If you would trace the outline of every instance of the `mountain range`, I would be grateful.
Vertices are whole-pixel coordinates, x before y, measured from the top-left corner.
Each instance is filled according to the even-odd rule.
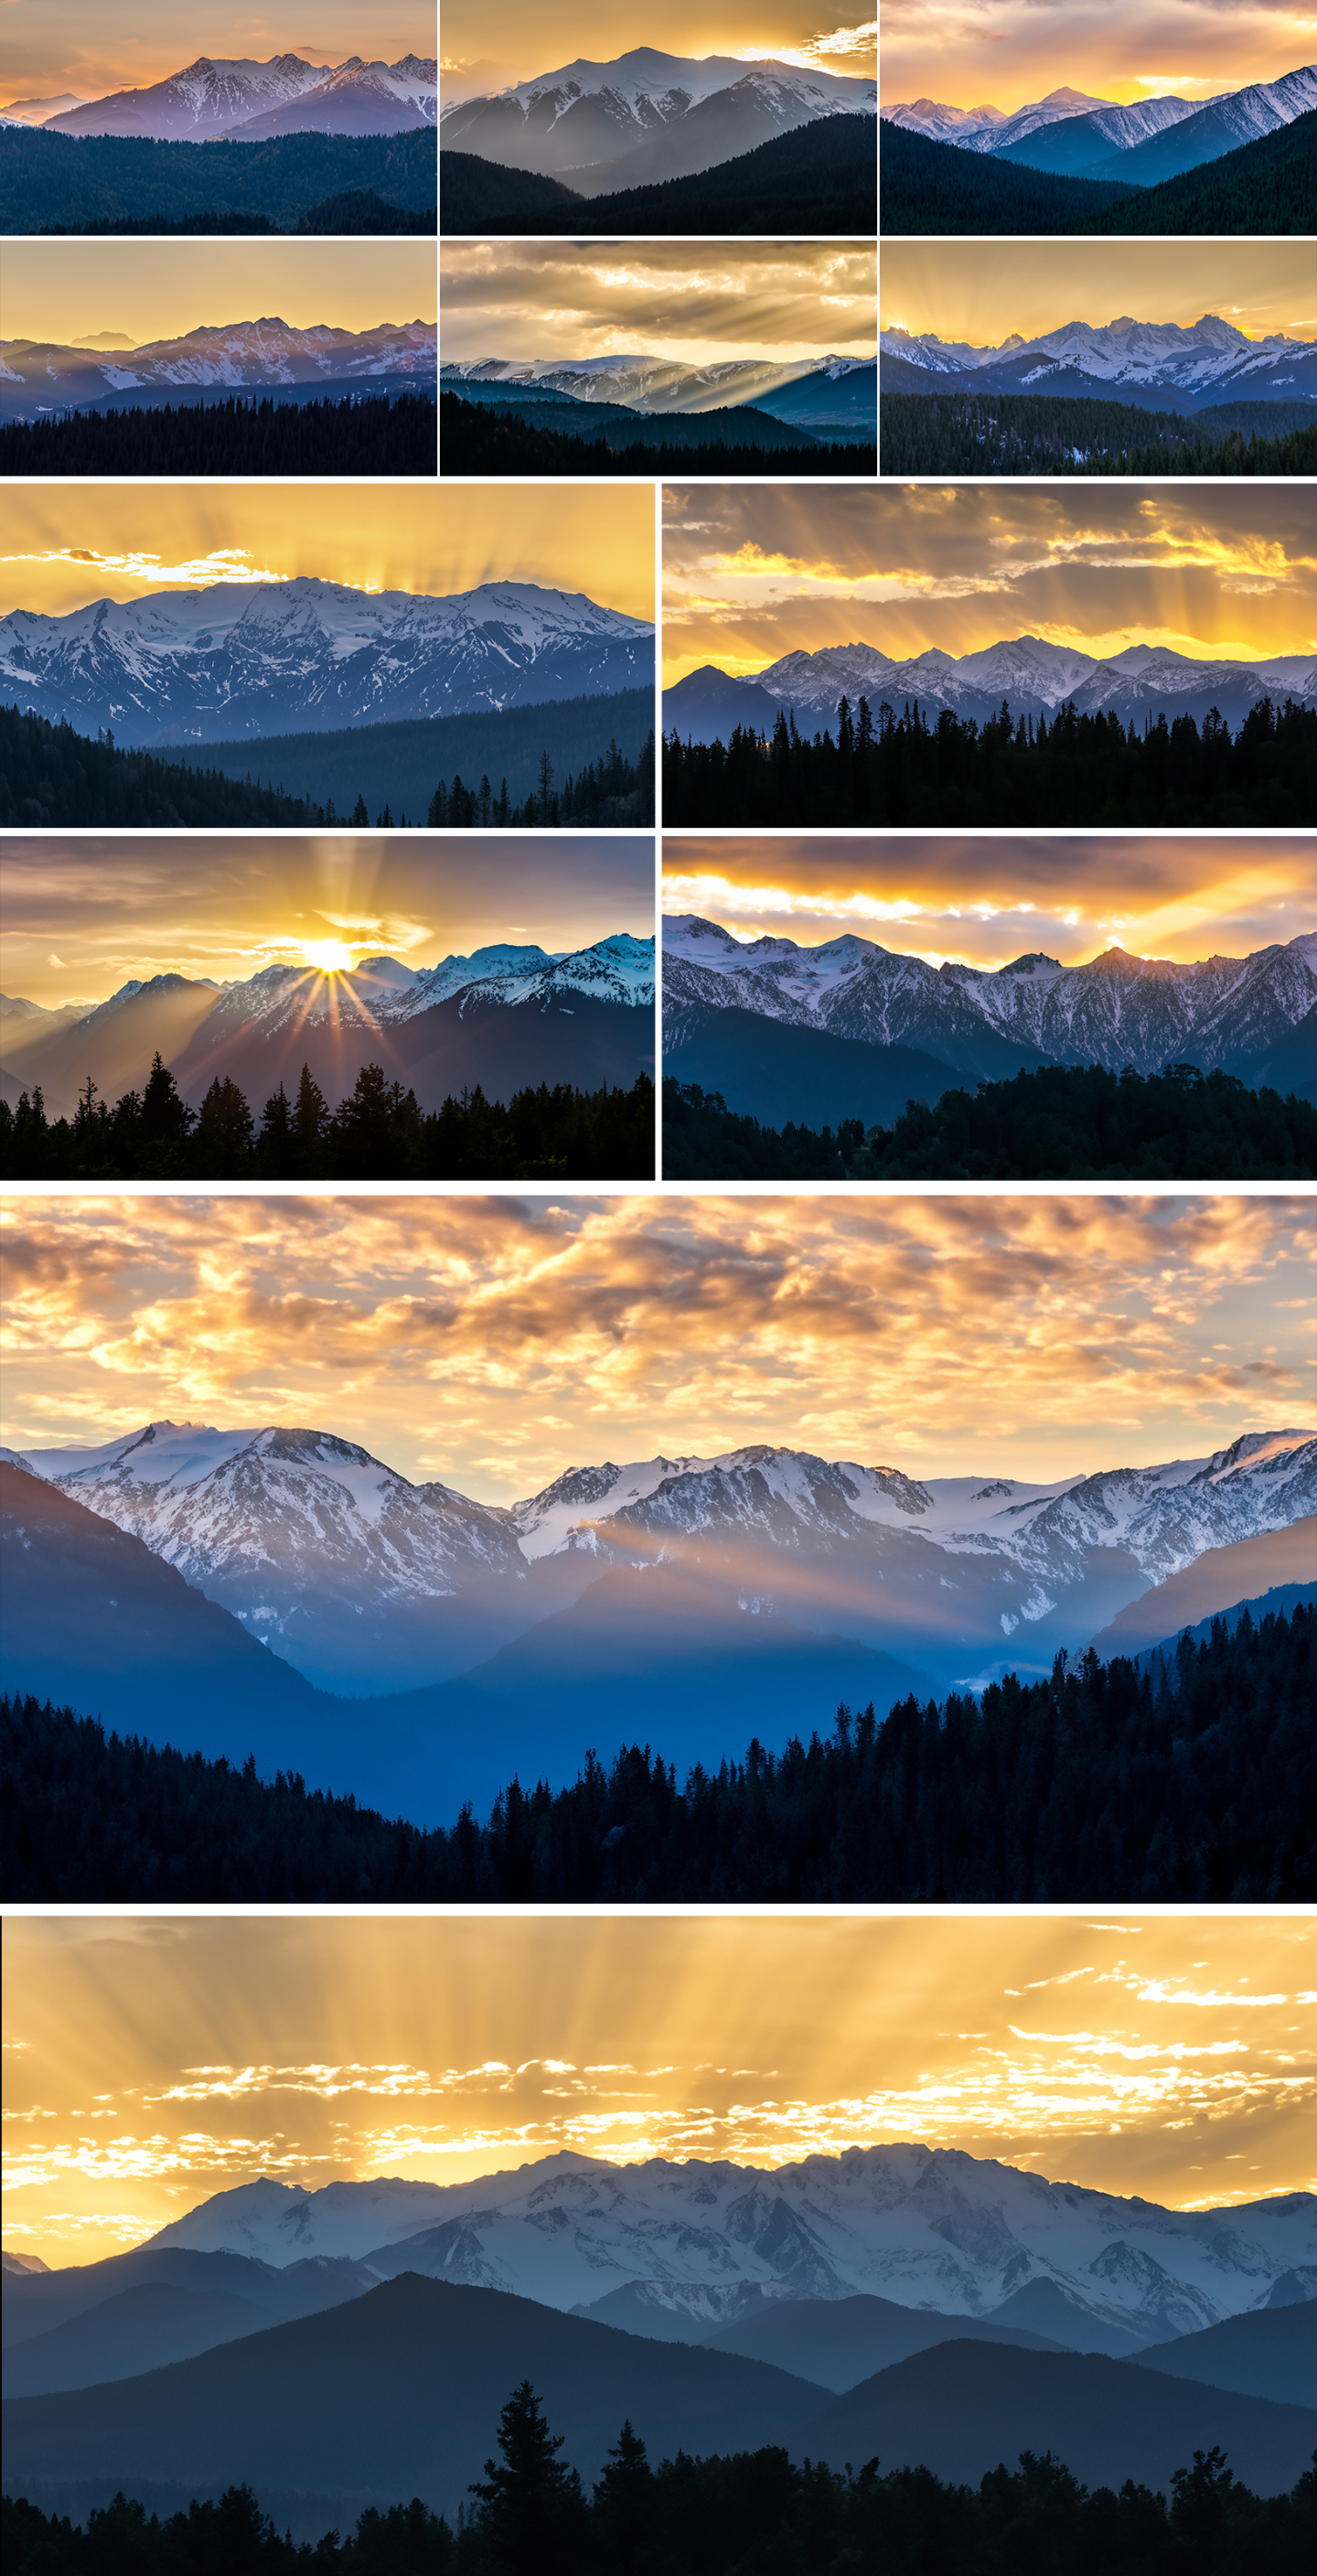
[[[831,725],[843,693],[854,715],[860,696],[866,696],[875,721],[885,699],[899,716],[904,703],[916,703],[929,715],[948,707],[963,720],[989,721],[1008,702],[1013,719],[1050,717],[1067,702],[1079,713],[1115,714],[1125,725],[1188,713],[1200,724],[1214,706],[1233,730],[1263,697],[1317,706],[1317,661],[1311,653],[1276,656],[1256,664],[1189,657],[1161,646],[1133,644],[1107,659],[1025,635],[956,657],[936,647],[901,662],[865,641],[787,654],[756,673],[734,676],[706,664],[663,691],[663,730],[697,742],[725,741],[739,724],[770,733],[780,710],[794,713],[805,731]]]
[[[15,610],[0,621],[0,699],[87,733],[104,727],[124,746],[217,742],[515,708],[652,684],[654,629],[650,623],[598,605],[584,596],[517,581],[487,582],[466,593],[436,598],[406,591],[367,592],[311,576],[282,581],[216,583],[201,589],[164,591],[121,602],[104,598],[60,616]]]
[[[955,390],[989,394],[1090,395],[1101,389],[1155,410],[1173,395],[1176,409],[1193,412],[1229,398],[1317,402],[1317,342],[1291,339],[1280,333],[1253,339],[1217,316],[1205,315],[1192,327],[1140,322],[1125,315],[1100,328],[1078,320],[1026,339],[1015,333],[994,347],[944,341],[933,333],[913,334],[898,326],[880,333],[880,382],[884,391],[933,393],[950,378]]]
[[[681,1766],[831,1722],[839,1700],[884,1712],[899,1699],[1014,1671],[1044,1675],[1148,1592],[1213,1550],[1214,1609],[1257,1593],[1255,1565],[1236,1565],[1237,1543],[1312,1522],[1317,1509],[1317,1439],[1305,1431],[1249,1432],[1210,1456],[1035,1485],[999,1476],[918,1482],[904,1472],[759,1445],[722,1456],[575,1467],[513,1506],[479,1503],[438,1482],[413,1484],[356,1443],[319,1430],[156,1424],[92,1448],[34,1450],[4,1462],[3,1556],[9,1569],[2,1680],[169,1742],[287,1768],[419,1821],[451,1820],[465,1797],[487,1802],[510,1775],[570,1777],[586,1751],[648,1740]]]
[[[107,1099],[142,1087],[154,1053],[161,1053],[188,1104],[198,1106],[214,1078],[232,1078],[257,1110],[282,1080],[292,1097],[304,1062],[332,1105],[351,1090],[363,1063],[378,1063],[431,1110],[465,1088],[504,1098],[527,1083],[631,1084],[639,1070],[653,1071],[654,943],[621,932],[575,952],[549,952],[536,945],[495,945],[418,970],[386,955],[367,959],[349,973],[274,965],[225,986],[172,973],[128,981],[99,1006],[73,1004],[54,1011],[0,996],[0,1080],[12,1107],[21,1089],[42,1085],[49,1116],[71,1115],[89,1070]]]
[[[460,392],[468,400],[502,403],[521,395],[558,395],[576,403],[620,405],[643,417],[691,414],[750,404],[772,417],[811,429],[875,437],[877,360],[834,356],[783,361],[727,359],[698,365],[643,354],[617,355],[579,361],[445,360],[440,369],[440,389]]]
[[[868,78],[800,70],[769,58],[751,64],[729,55],[685,59],[642,45],[605,64],[582,59],[500,92],[450,103],[439,114],[439,145],[521,172],[551,175],[587,198],[707,171],[794,129],[834,115],[877,114],[876,82]]]
[[[1171,94],[1123,105],[1063,87],[1010,113],[991,105],[965,110],[926,99],[882,109],[882,120],[958,148],[1062,175],[1151,186],[1275,131],[1317,106],[1317,67],[1307,66],[1272,81],[1199,102]]]
[[[1116,945],[1076,968],[1034,951],[992,971],[948,960],[938,968],[848,933],[810,948],[780,936],[740,942],[719,925],[691,915],[666,916],[663,927],[663,1047],[670,1070],[699,1081],[699,1051],[729,1011],[782,1032],[780,1086],[788,1093],[797,1073],[789,1032],[819,1032],[875,1050],[914,1049],[931,1060],[924,1082],[1003,1078],[1043,1063],[1095,1063],[1152,1075],[1174,1061],[1192,1061],[1204,1072],[1220,1067],[1255,1083],[1273,1080],[1272,1065],[1284,1065],[1287,1088],[1300,1079],[1317,1086],[1317,930],[1238,959],[1216,955],[1194,964],[1132,956]],[[736,1109],[769,1118],[763,1098],[726,1097]]]
[[[775,2169],[701,2160],[614,2165],[569,2151],[456,2186],[382,2179],[308,2189],[264,2179],[219,2194],[128,2253],[61,2271],[4,2264],[6,2462],[30,2496],[100,2501],[103,2480],[158,2501],[244,2478],[310,2528],[413,2491],[450,2510],[479,2464],[509,2385],[530,2373],[575,2466],[594,2476],[625,2412],[657,2455],[785,2442],[796,2456],[925,2461],[940,2475],[972,2476],[1041,2442],[1094,2484],[1138,2476],[1164,2489],[1194,2448],[1221,2438],[1244,2482],[1269,2493],[1300,2475],[1317,2426],[1317,2235],[1311,2194],[1184,2212],[1077,2186],[955,2151],[908,2144],[857,2148]],[[1051,2334],[1016,2316],[1032,2302],[1053,2319]]]
[[[333,396],[359,387],[374,392],[409,389],[434,394],[437,369],[437,329],[421,321],[352,332],[326,324],[297,329],[272,316],[219,326],[203,325],[180,336],[136,345],[116,334],[113,349],[27,340],[0,340],[0,421],[34,421],[78,409],[142,407],[187,399],[190,395],[277,392],[284,401]]]
[[[142,89],[125,89],[93,101],[51,101],[51,113],[39,118],[30,111],[19,117],[11,108],[0,119],[72,136],[116,135],[198,143],[219,138],[253,141],[308,131],[357,135],[401,132],[438,121],[438,61],[410,54],[391,64],[354,55],[335,66],[310,64],[292,52],[269,59],[199,57],[184,69]]]

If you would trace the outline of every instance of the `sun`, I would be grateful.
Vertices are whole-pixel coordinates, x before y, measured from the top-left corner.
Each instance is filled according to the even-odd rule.
[[[338,939],[326,939],[321,941],[303,944],[303,956],[307,965],[324,974],[350,971],[355,953]]]

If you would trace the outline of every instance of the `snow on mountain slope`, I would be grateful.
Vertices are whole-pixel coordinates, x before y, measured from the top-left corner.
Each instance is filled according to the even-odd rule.
[[[609,693],[652,680],[654,626],[597,604],[584,596],[515,581],[488,582],[464,594],[435,598],[403,591],[365,592],[306,576],[287,581],[218,583],[201,590],[163,592],[120,603],[105,598],[57,617],[16,610],[0,621],[0,692],[23,707],[88,732],[105,725],[124,745],[217,740],[536,704],[555,698]]]
[[[557,393],[588,402],[613,401],[644,414],[692,413],[733,404],[757,403],[769,408],[764,399],[817,375],[834,384],[860,370],[873,369],[874,360],[828,356],[785,361],[726,359],[692,367],[680,361],[640,354],[611,356],[581,361],[495,359],[444,361],[440,374],[441,388],[477,393],[483,386]]]
[[[441,109],[440,144],[515,168],[562,176],[588,194],[700,171],[804,124],[838,113],[876,113],[876,83],[862,77],[801,71],[768,58],[753,64],[731,57],[684,58],[641,46],[606,64],[582,59],[498,93],[453,102]]]
[[[1263,2304],[1277,2279],[1317,2255],[1317,2199],[1301,2192],[1223,2209],[1177,2211],[1076,2186],[961,2152],[903,2143],[814,2156],[775,2170],[722,2162],[608,2164],[568,2154],[450,2187],[391,2181],[329,2185],[313,2191],[266,2181],[215,2196],[150,2240],[154,2244],[241,2251],[281,2265],[310,2255],[351,2256],[387,2277],[405,2269],[523,2294],[562,2308],[589,2304],[617,2286],[642,2281],[677,2308],[689,2284],[757,2283],[772,2296],[842,2298],[861,2290],[918,2307],[981,2318],[1031,2279],[1059,2283],[1097,2323],[1113,2320],[1148,2344]],[[394,2242],[380,2235],[380,2221],[398,2224]]]
[[[1211,101],[1195,103],[1195,112],[1166,131],[1132,143],[1112,156],[1089,164],[1089,175],[1102,178],[1118,177],[1153,186],[1181,172],[1201,166],[1280,129],[1317,107],[1317,66],[1308,65],[1272,83],[1258,84]]]
[[[1317,105],[1317,67],[1303,66],[1277,80],[1202,100],[1169,95],[1124,105],[1065,89],[1006,114],[993,110],[964,111],[926,99],[881,110],[885,119],[934,140],[1055,172],[1135,180],[1148,186],[1278,129]]]
[[[927,99],[882,108],[884,120],[933,139],[980,151],[997,149],[1032,132],[1091,111],[1110,111],[1115,104],[1063,86],[1043,99],[1006,112],[992,106],[968,111]]]
[[[1317,342],[1274,334],[1254,340],[1218,316],[1205,315],[1193,326],[1147,323],[1123,315],[1100,327],[1076,320],[1026,340],[1014,334],[995,346],[943,342],[933,333],[913,335],[898,327],[880,335],[880,353],[936,375],[972,379],[977,392],[1045,391],[1052,375],[1067,370],[1104,386],[1225,397],[1236,392],[1254,397],[1274,391],[1285,399],[1317,399]]]
[[[328,324],[293,329],[275,315],[223,325],[204,325],[175,338],[101,351],[31,340],[0,341],[0,420],[33,420],[92,405],[123,407],[127,398],[166,400],[183,390],[268,391],[292,387],[335,390],[357,384],[372,390],[404,380],[433,396],[438,367],[436,326],[419,321],[352,332]]]
[[[270,134],[314,130],[357,133],[398,131],[437,120],[437,62],[409,55],[392,65],[355,56],[339,66],[310,64],[291,52],[262,63],[250,58],[220,59],[203,56],[177,74],[139,90],[126,90],[50,115],[43,130],[76,135],[111,134],[193,141],[235,136],[254,141]]]
[[[696,1014],[728,1007],[878,1045],[904,1044],[959,1062],[956,1050],[984,1025],[1059,1062],[1082,1062],[1154,1073],[1169,1061],[1193,1060],[1201,1070],[1244,1065],[1262,1056],[1286,1030],[1299,1026],[1317,1002],[1317,932],[1239,959],[1217,956],[1192,965],[1133,957],[1116,947],[1073,969],[1036,954],[991,971],[947,961],[938,969],[849,933],[809,949],[783,937],[739,943],[718,926],[691,915],[664,919],[664,1043],[668,1053],[681,1044]]]

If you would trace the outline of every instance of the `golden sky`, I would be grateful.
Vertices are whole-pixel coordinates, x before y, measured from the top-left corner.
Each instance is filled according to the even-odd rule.
[[[121,601],[171,587],[193,588],[218,580],[314,576],[369,590],[405,590],[432,595],[462,592],[488,581],[515,580],[563,589],[638,618],[653,617],[654,514],[651,487],[554,486],[551,510],[538,487],[501,484],[427,488],[391,483],[75,483],[13,486],[7,497],[0,567],[0,616],[14,608],[59,615],[106,596]]]
[[[1098,328],[1119,317],[1188,327],[1207,314],[1219,316],[1253,339],[1275,334],[1312,341],[1317,332],[1317,267],[1310,242],[1152,239],[1133,241],[1044,240],[1015,242],[910,240],[882,244],[880,325],[982,346],[999,345],[1011,332],[1027,339],[1077,320]]]
[[[950,959],[990,970],[1039,948],[1069,967],[1117,944],[1129,953],[1190,963],[1214,954],[1243,956],[1317,928],[1317,845],[1311,837],[1231,834],[1111,837],[998,834],[966,836],[855,835],[845,839],[663,835],[663,909],[715,919],[739,938],[788,937],[808,946],[848,932],[937,966]]]
[[[151,1420],[320,1428],[357,1441],[405,1475],[504,1503],[536,1492],[568,1466],[727,1450],[762,1441],[929,1474],[1055,1479],[1212,1452],[1246,1430],[1304,1425],[1312,1415],[1313,1200],[1294,1196],[888,1195],[324,1196],[61,1194],[38,1190],[5,1195],[4,1443],[14,1448],[98,1442]]]
[[[434,248],[423,241],[61,240],[6,242],[0,324],[5,338],[71,343],[101,331],[122,332],[138,346],[205,327],[276,316],[295,329],[324,325],[359,332],[383,323],[435,322],[437,305]]]
[[[475,358],[585,358],[619,353],[660,355],[696,365],[712,359],[872,356],[876,345],[876,251],[873,245],[846,243],[623,243],[605,246],[550,241],[441,244],[441,354],[446,361]]]
[[[1123,103],[1172,94],[1197,101],[1282,76],[1315,60],[1317,27],[1311,8],[1286,0],[1150,0],[1022,0],[883,0],[881,96],[885,107],[926,97],[968,108],[992,103],[1008,113],[1061,87]]]
[[[443,0],[441,61],[444,100],[493,91],[563,67],[577,59],[608,62],[641,45],[702,60],[714,53],[756,59],[765,56],[843,75],[875,75],[877,18],[837,24],[803,0],[718,0],[713,8],[682,0],[646,22],[625,0],[575,0],[551,12],[532,0]]]
[[[1183,2208],[1236,2202],[1313,2185],[1315,1927],[1302,1916],[963,1914],[942,1908],[934,1916],[583,1918],[10,1918],[5,2033],[6,2245],[56,2264],[118,2252],[217,2192],[264,2175],[308,2186],[391,2175],[453,2183],[567,2148],[624,2163],[648,2156],[729,2158],[770,2167],[849,2146],[913,2141],[1001,2159],[1057,2179]]]
[[[0,0],[4,15],[5,59],[0,106],[13,100],[72,92],[90,100],[122,88],[149,85],[191,64],[202,51],[214,58],[269,60],[279,53],[295,53],[308,62],[335,64],[355,53],[392,62],[408,53],[433,57],[436,25],[433,0],[372,0],[364,12],[360,0],[316,0],[313,9],[285,14],[234,7],[231,0],[208,0],[203,16],[180,10],[176,0],[126,0],[112,9],[102,0]]]
[[[755,672],[791,650],[862,641],[901,659],[935,646],[957,656],[1024,633],[1101,656],[1136,643],[1161,644],[1194,657],[1257,658],[1312,650],[1317,639],[1317,543],[1307,489],[1279,484],[1087,484],[1016,486],[684,485],[664,490],[663,685],[706,663],[733,673]]]
[[[130,978],[167,973],[225,981],[245,979],[271,964],[303,965],[308,947],[334,940],[348,953],[343,964],[387,953],[416,968],[507,940],[557,951],[577,948],[617,931],[654,935],[653,837],[558,836],[548,863],[543,842],[513,837],[263,836],[103,839],[93,836],[9,836],[0,847],[0,903],[5,925],[5,990],[51,1007],[76,999],[102,1000]]]

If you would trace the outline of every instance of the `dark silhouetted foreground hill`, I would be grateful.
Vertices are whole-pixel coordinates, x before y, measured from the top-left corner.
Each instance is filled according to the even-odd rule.
[[[209,218],[220,217],[223,231],[247,229],[227,218],[258,217],[260,230],[295,231],[333,200],[359,191],[401,211],[424,212],[436,206],[438,163],[433,129],[372,137],[303,133],[254,142],[187,143],[118,136],[71,136],[13,127],[0,130],[0,232],[157,230],[210,230]]]
[[[882,120],[880,143],[882,234],[1306,234],[1317,228],[1317,111],[1309,111],[1277,131],[1153,187],[1057,177],[921,136]]]
[[[530,228],[538,235],[621,234],[741,236],[759,234],[845,235],[873,233],[875,217],[875,120],[867,115],[819,118],[699,174],[585,199],[546,179],[446,149],[441,155],[441,224],[444,233],[515,233]]]

